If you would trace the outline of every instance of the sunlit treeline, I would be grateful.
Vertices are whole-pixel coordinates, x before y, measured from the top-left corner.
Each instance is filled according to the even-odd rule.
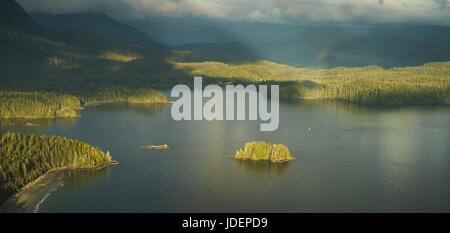
[[[131,89],[119,86],[113,85],[100,85],[98,86],[90,87],[69,91],[80,98],[83,103],[89,103],[99,101],[112,101],[119,102],[142,103],[166,103],[167,101],[165,95],[158,91],[154,89],[150,88],[143,88]]]
[[[33,117],[53,118],[62,117],[76,117],[78,113],[74,110],[80,107],[80,102],[78,98],[68,95],[43,92],[44,93],[32,92],[0,92],[0,117],[6,118],[11,117],[24,117],[22,118]]]
[[[236,80],[241,80],[252,83],[273,82],[281,84],[280,95],[283,99],[304,98],[321,98],[340,99],[363,104],[395,105],[404,104],[450,104],[450,62],[437,62],[415,67],[406,67],[386,69],[376,66],[353,68],[340,67],[329,69],[296,68],[291,66],[262,61],[257,63],[235,65],[216,62],[186,63],[173,62],[176,68],[188,72],[192,75],[204,76],[211,78],[225,78],[231,81]]]
[[[150,88],[130,89],[122,87],[101,85],[91,88],[74,88],[70,90],[65,90],[72,94],[61,94],[45,92],[28,92],[6,91],[0,92],[0,118],[49,118],[78,117],[77,109],[81,108],[81,103],[89,103],[99,101],[116,101],[136,103],[163,103],[167,102],[166,97],[160,92]]]
[[[76,140],[53,136],[48,137],[44,135],[40,136],[30,135],[24,135],[12,132],[8,132],[0,137],[0,203],[6,198],[51,169],[64,167],[79,168],[91,168],[103,166],[111,162],[111,156],[98,148]]]

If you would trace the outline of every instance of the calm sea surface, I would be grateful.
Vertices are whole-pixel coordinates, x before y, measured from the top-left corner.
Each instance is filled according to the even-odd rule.
[[[109,104],[90,106],[81,112],[82,118],[67,120],[2,120],[0,131],[15,130],[20,132],[63,136],[77,139],[110,151],[113,158],[121,164],[98,172],[78,171],[40,205],[39,212],[323,212],[387,212],[435,212],[450,211],[450,108],[441,106],[382,108],[366,107],[334,101],[306,101],[298,103],[280,103],[280,128],[273,132],[259,132],[259,121],[173,121],[170,114],[170,105],[151,105]],[[264,162],[234,161],[231,157],[246,141],[260,140],[287,145],[296,160],[285,164],[272,164]],[[148,144],[167,144],[171,146],[170,150],[147,150],[139,147]],[[29,121],[39,126],[25,126]]]

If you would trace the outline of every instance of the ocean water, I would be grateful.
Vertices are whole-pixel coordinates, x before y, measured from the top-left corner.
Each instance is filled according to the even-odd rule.
[[[64,136],[80,140],[109,151],[120,164],[98,172],[77,171],[39,205],[39,212],[437,212],[450,211],[450,108],[445,106],[423,106],[388,108],[359,106],[352,104],[334,101],[309,101],[291,103],[280,103],[280,127],[274,132],[259,132],[259,121],[173,121],[170,112],[171,105],[137,105],[118,103],[89,106],[81,112],[82,117],[78,119],[36,120],[2,120],[0,130],[4,132],[10,130],[28,133]],[[277,165],[266,162],[236,161],[231,158],[247,141],[260,140],[287,145],[296,161]],[[148,144],[167,144],[172,147],[168,150],[147,150],[139,146]],[[37,126],[24,126],[30,121]]]

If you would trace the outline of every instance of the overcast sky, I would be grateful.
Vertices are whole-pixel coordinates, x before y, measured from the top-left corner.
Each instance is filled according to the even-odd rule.
[[[273,22],[294,24],[306,21],[326,21],[374,23],[409,23],[450,25],[450,5],[449,0],[17,0],[28,12],[36,12],[66,13],[85,12],[102,12],[119,19],[143,19],[156,16],[185,17],[201,17],[239,21]]]

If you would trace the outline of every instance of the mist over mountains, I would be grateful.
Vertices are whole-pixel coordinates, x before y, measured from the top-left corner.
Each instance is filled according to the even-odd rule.
[[[84,31],[118,39],[126,43],[137,44],[166,49],[179,49],[197,51],[212,60],[231,61],[253,60],[264,59],[296,66],[318,66],[322,67],[378,65],[386,67],[419,65],[430,61],[444,61],[450,59],[450,27],[446,26],[411,25],[362,25],[340,24],[294,25],[267,23],[258,23],[218,21],[190,18],[170,18],[166,17],[152,18],[145,21],[134,21],[120,22],[102,13],[85,13],[56,15],[40,13],[31,15],[39,23],[49,30],[75,30]]]
[[[216,40],[212,37],[203,42],[169,45],[155,39],[154,35],[103,14],[95,13],[79,13],[64,15],[34,14],[34,19],[18,4],[12,0],[0,1],[3,12],[0,25],[0,89],[10,91],[32,91],[68,93],[79,96],[93,96],[97,99],[115,98],[127,88],[167,88],[180,83],[192,83],[192,76],[203,76],[206,83],[224,85],[228,83],[281,83],[286,99],[301,97],[307,93],[317,98],[342,98],[359,103],[388,103],[392,104],[411,103],[448,103],[446,77],[449,62],[433,63],[440,60],[449,61],[448,26],[367,25],[307,25],[297,26],[277,24],[246,23],[225,25],[219,29],[229,36],[227,40]],[[300,68],[276,63],[271,61],[313,68]],[[314,69],[318,67],[330,67],[347,66],[334,69]],[[381,67],[410,66],[386,70]],[[181,32],[179,38],[188,41]],[[351,66],[365,66],[358,68],[347,68]]]
[[[321,66],[325,67],[378,65],[385,67],[416,65],[422,64],[428,61],[443,61],[449,59],[450,49],[450,27],[446,26],[412,25],[397,24],[387,25],[375,25],[324,23],[312,23],[301,25],[294,25],[267,23],[261,23],[210,21],[195,19],[173,19],[167,18],[152,18],[147,21],[133,21],[129,22],[159,41],[180,46],[185,43],[190,44],[186,48],[203,53],[208,49],[212,50],[212,44],[229,47],[229,43],[235,43],[235,49],[228,49],[229,53],[240,50],[237,45],[253,52],[252,57],[256,57],[296,66]]]
[[[159,50],[190,50],[199,53],[207,60],[233,62],[254,61],[263,59],[300,67],[330,67],[345,66],[350,67],[376,65],[384,67],[409,66],[421,65],[427,62],[450,60],[450,26],[395,24],[372,25],[335,23],[313,23],[298,25],[268,23],[221,21],[190,17],[181,18],[153,17],[146,20],[129,20],[121,22],[103,13],[79,13],[63,14],[33,13],[29,15],[13,0],[2,1],[0,26],[41,35],[45,29],[48,38],[53,38],[92,49],[104,47],[104,39],[111,39],[105,44],[120,42],[127,45],[138,45]]]

